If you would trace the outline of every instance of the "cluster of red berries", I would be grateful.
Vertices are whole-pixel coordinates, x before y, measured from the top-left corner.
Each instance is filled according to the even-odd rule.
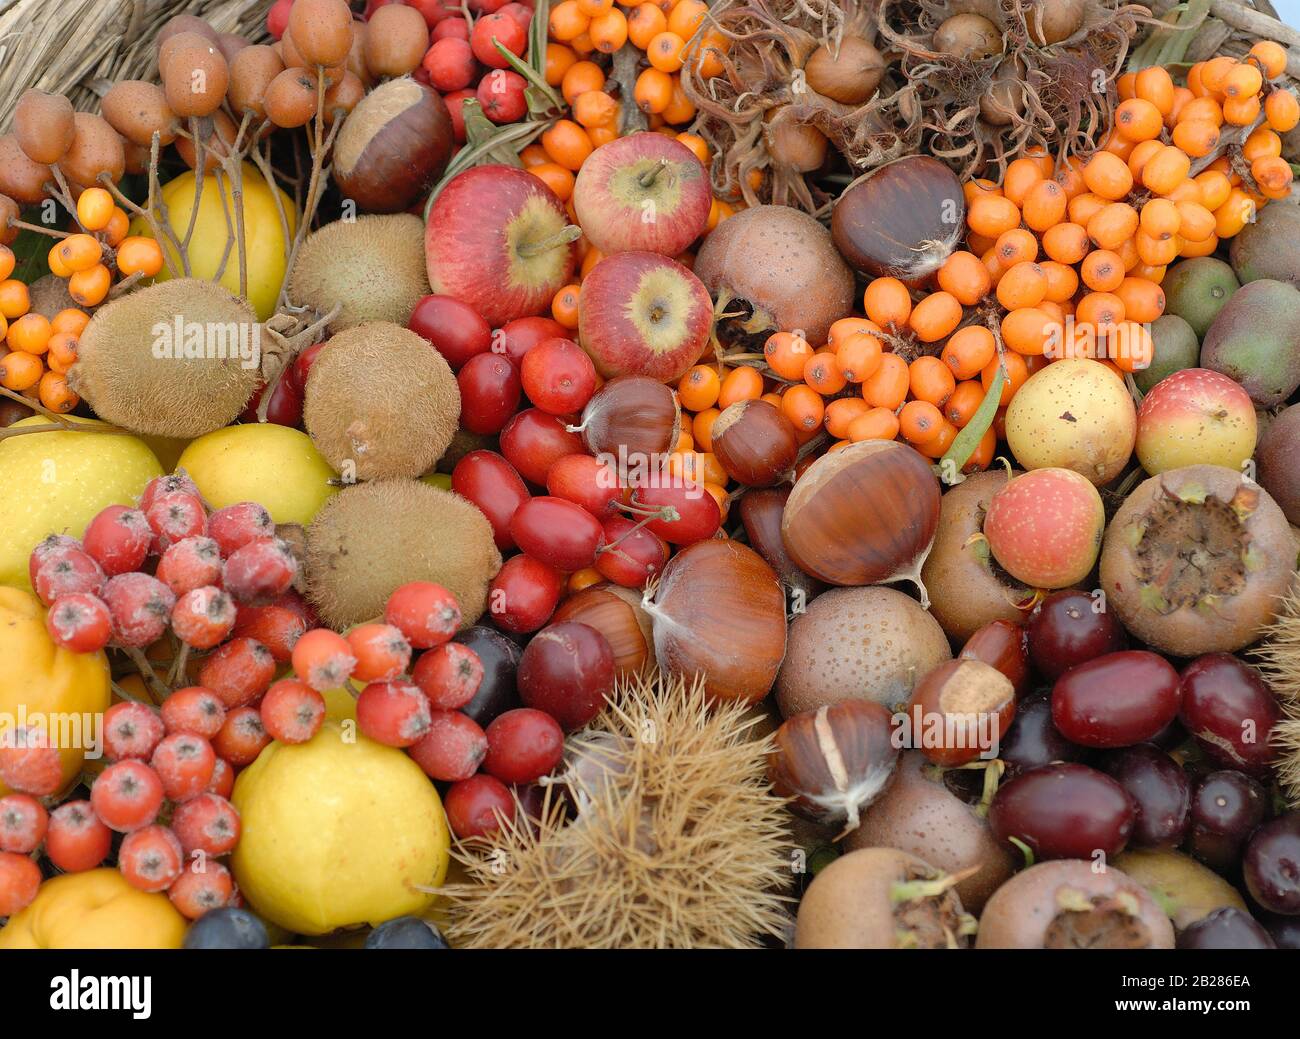
[[[287,543],[277,538],[270,514],[257,503],[240,503],[208,513],[196,486],[182,473],[156,478],[147,485],[137,508],[116,505],[103,509],[87,527],[82,540],[53,533],[34,548],[28,565],[33,589],[49,608],[46,624],[51,637],[60,647],[83,653],[99,651],[111,643],[127,649],[143,649],[160,639],[169,626],[180,641],[194,650],[211,650],[230,636],[236,627],[238,607],[269,605],[290,590],[299,566]]]
[[[523,707],[500,714],[484,729],[464,710],[474,699],[485,676],[482,662],[474,649],[452,640],[462,621],[456,598],[445,587],[429,582],[411,582],[396,589],[387,602],[383,621],[363,624],[342,635],[321,627],[304,633],[293,648],[292,662],[296,678],[276,682],[262,701],[262,723],[274,737],[291,743],[311,736],[325,711],[321,692],[353,682],[365,683],[357,699],[357,725],[363,735],[387,746],[404,749],[432,780],[450,783],[445,802],[449,823],[458,837],[470,837],[496,827],[494,805],[509,816],[513,810],[512,796],[505,784],[527,784],[550,772],[560,761],[564,736],[560,724],[547,712]]]
[[[0,916],[11,915],[33,901],[42,878],[32,855],[42,845],[49,862],[66,873],[97,869],[111,854],[114,833],[123,835],[116,854],[118,868],[131,885],[145,892],[166,892],[177,909],[191,920],[214,908],[240,904],[229,868],[216,860],[232,851],[240,837],[240,816],[228,799],[234,783],[234,770],[221,753],[220,733],[226,717],[223,706],[208,689],[188,688],[174,693],[160,710],[129,700],[113,705],[104,715],[103,752],[109,764],[92,782],[89,799],[70,800],[49,812],[37,798],[55,793],[61,783],[61,757],[39,731],[28,729],[0,750],[0,778],[16,792],[0,799]]]

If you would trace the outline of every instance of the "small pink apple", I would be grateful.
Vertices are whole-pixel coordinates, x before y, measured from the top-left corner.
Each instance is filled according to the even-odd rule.
[[[1009,480],[990,500],[983,527],[993,557],[1016,579],[1031,587],[1046,589],[1066,588],[1085,579],[1097,560],[1105,523],[1104,505],[1095,486],[1082,474],[1063,468],[1035,469]]]
[[[594,266],[582,283],[579,304],[579,342],[591,357],[600,375],[607,379],[622,375],[642,375],[664,382],[676,381],[702,355],[712,326],[713,306],[707,289],[690,270],[663,255],[647,252],[620,252],[604,258]]]
[[[1174,372],[1156,384],[1144,398],[1137,412],[1136,454],[1144,469],[1152,475],[1195,464],[1211,464],[1238,470],[1254,453],[1257,436],[1257,418],[1250,395],[1238,382],[1218,372],[1202,368],[1191,368]]]
[[[694,154],[679,142],[657,132],[640,132],[608,142],[595,150],[583,164],[576,179],[573,195],[574,208],[587,239],[606,255],[625,251],[642,250],[675,257],[704,232],[712,201],[708,173]]]
[[[435,294],[449,295],[473,307],[492,328],[518,318],[547,312],[557,291],[572,281],[577,259],[578,227],[569,224],[563,204],[544,182],[521,169],[503,165],[483,165],[461,172],[443,188],[430,210],[426,233],[426,254],[429,282]]]

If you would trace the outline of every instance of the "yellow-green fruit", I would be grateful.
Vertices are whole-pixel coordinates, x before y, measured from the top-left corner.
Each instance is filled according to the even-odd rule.
[[[436,896],[429,890],[442,885],[448,866],[449,833],[438,794],[424,772],[402,751],[370,740],[356,731],[353,709],[340,708],[335,695],[321,730],[308,742],[295,745],[273,742],[237,779],[231,799],[241,815],[242,834],[231,863],[241,891],[256,911],[267,919],[300,935],[315,935],[426,911]]]
[[[43,882],[35,900],[0,929],[0,949],[180,949],[187,922],[163,893],[145,893],[131,886],[118,869],[104,868],[56,876]]]
[[[1091,359],[1063,359],[1047,365],[1028,379],[1011,401],[1006,414],[1006,439],[1018,463],[1026,469],[1070,468],[1098,486],[1111,482],[1126,467],[1133,450],[1136,433],[1136,411],[1132,397],[1121,379],[1104,365]]]
[[[105,507],[116,504],[133,506],[149,481],[164,472],[147,444],[134,436],[70,431],[50,431],[9,437],[0,442],[0,583],[29,589],[28,561],[32,548],[52,532],[80,538],[89,522]],[[12,428],[48,423],[46,418],[36,415],[16,423]],[[79,422],[102,425],[91,420],[75,419]]]
[[[309,524],[322,505],[340,489],[330,484],[337,476],[303,432],[273,423],[248,423],[220,429],[192,441],[181,455],[178,464],[192,478],[213,510],[244,501],[258,502],[268,510],[276,523]]]
[[[284,225],[272,193],[256,167],[243,164],[244,229],[247,264],[247,298],[263,321],[275,312],[276,301],[286,273],[287,246]],[[225,192],[220,192],[215,172],[205,175],[198,216],[188,252],[193,277],[214,280],[229,242],[229,252],[220,283],[235,295],[240,293],[240,280],[232,185],[224,173],[221,180]],[[187,171],[161,187],[162,201],[166,204],[169,224],[181,241],[185,237],[194,203],[196,179],[193,171]],[[292,198],[277,187],[290,237],[296,229],[298,216]],[[130,233],[153,237],[146,220],[136,218]],[[164,247],[176,271],[183,269],[174,247],[164,241]],[[169,277],[166,266],[155,280],[164,281]]]
[[[52,745],[59,746],[64,784],[69,786],[82,770],[86,750],[94,748],[101,735],[101,715],[110,705],[110,671],[104,652],[76,653],[56,646],[45,628],[46,609],[32,593],[0,585],[0,735],[21,724],[45,729]],[[0,797],[13,792],[0,781]]]

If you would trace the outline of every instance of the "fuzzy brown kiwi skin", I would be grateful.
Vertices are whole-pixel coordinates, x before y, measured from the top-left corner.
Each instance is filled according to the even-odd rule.
[[[1170,920],[1143,887],[1111,864],[1102,872],[1094,872],[1094,863],[1082,860],[1055,860],[1034,865],[1010,878],[989,899],[980,917],[976,948],[1003,949],[1084,948],[1174,948],[1174,933]],[[1066,906],[1080,906],[1076,912]]]
[[[786,654],[776,684],[778,706],[785,717],[849,699],[869,699],[892,711],[907,703],[916,681],[937,665],[952,658],[951,649],[941,628],[915,600],[895,589],[876,586],[835,588],[819,595],[789,626]]]
[[[929,763],[919,751],[905,751],[883,792],[867,809],[858,828],[847,834],[842,844],[850,851],[870,847],[893,847],[919,857],[950,875],[978,867],[978,871],[958,882],[956,890],[967,910],[978,914],[994,891],[1011,876],[1018,861],[994,838],[984,818],[945,785],[940,768]]]
[[[1197,465],[1172,470],[1144,481],[1129,495],[1107,528],[1100,558],[1100,582],[1109,604],[1130,634],[1158,650],[1174,656],[1188,657],[1216,651],[1233,652],[1254,642],[1275,614],[1279,598],[1287,592],[1295,562],[1295,547],[1285,515],[1265,490],[1235,470],[1219,466]],[[1203,557],[1198,569],[1221,580],[1248,542],[1254,561],[1242,587],[1202,606],[1183,605],[1163,614],[1149,602],[1160,589],[1142,584],[1142,556],[1149,517],[1183,498],[1176,510],[1211,508],[1222,514],[1225,503],[1237,502],[1248,512],[1240,531],[1246,536],[1236,546],[1225,541],[1208,541],[1202,546],[1186,541],[1184,531],[1170,527],[1152,543],[1177,545],[1183,554],[1194,552]],[[1208,500],[1204,506],[1186,500],[1203,496]]]
[[[994,567],[985,541],[980,537],[984,515],[994,493],[1020,472],[998,469],[974,474],[948,489],[942,497],[937,532],[920,577],[930,594],[931,612],[949,637],[963,643],[979,628],[996,619],[1022,623],[1028,615],[1015,604],[1030,601],[1033,591],[1020,585],[998,568]]]
[[[801,900],[796,923],[794,948],[852,949],[945,948],[948,943],[942,927],[946,925],[959,945],[969,945],[968,939],[957,936],[962,924],[963,908],[959,897],[951,888],[940,894],[901,904],[894,899],[895,884],[941,879],[943,874],[925,861],[895,848],[865,848],[840,857],[818,873]],[[907,933],[913,936],[915,944],[906,940]]]

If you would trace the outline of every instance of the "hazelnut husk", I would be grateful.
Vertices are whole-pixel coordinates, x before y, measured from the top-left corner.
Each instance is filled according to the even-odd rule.
[[[799,713],[786,720],[775,734],[776,750],[768,758],[768,777],[777,795],[792,798],[791,807],[802,816],[823,824],[845,824],[841,836],[859,827],[862,811],[880,795],[897,762],[899,750],[893,739],[891,715],[885,708],[871,701],[849,700]]]

